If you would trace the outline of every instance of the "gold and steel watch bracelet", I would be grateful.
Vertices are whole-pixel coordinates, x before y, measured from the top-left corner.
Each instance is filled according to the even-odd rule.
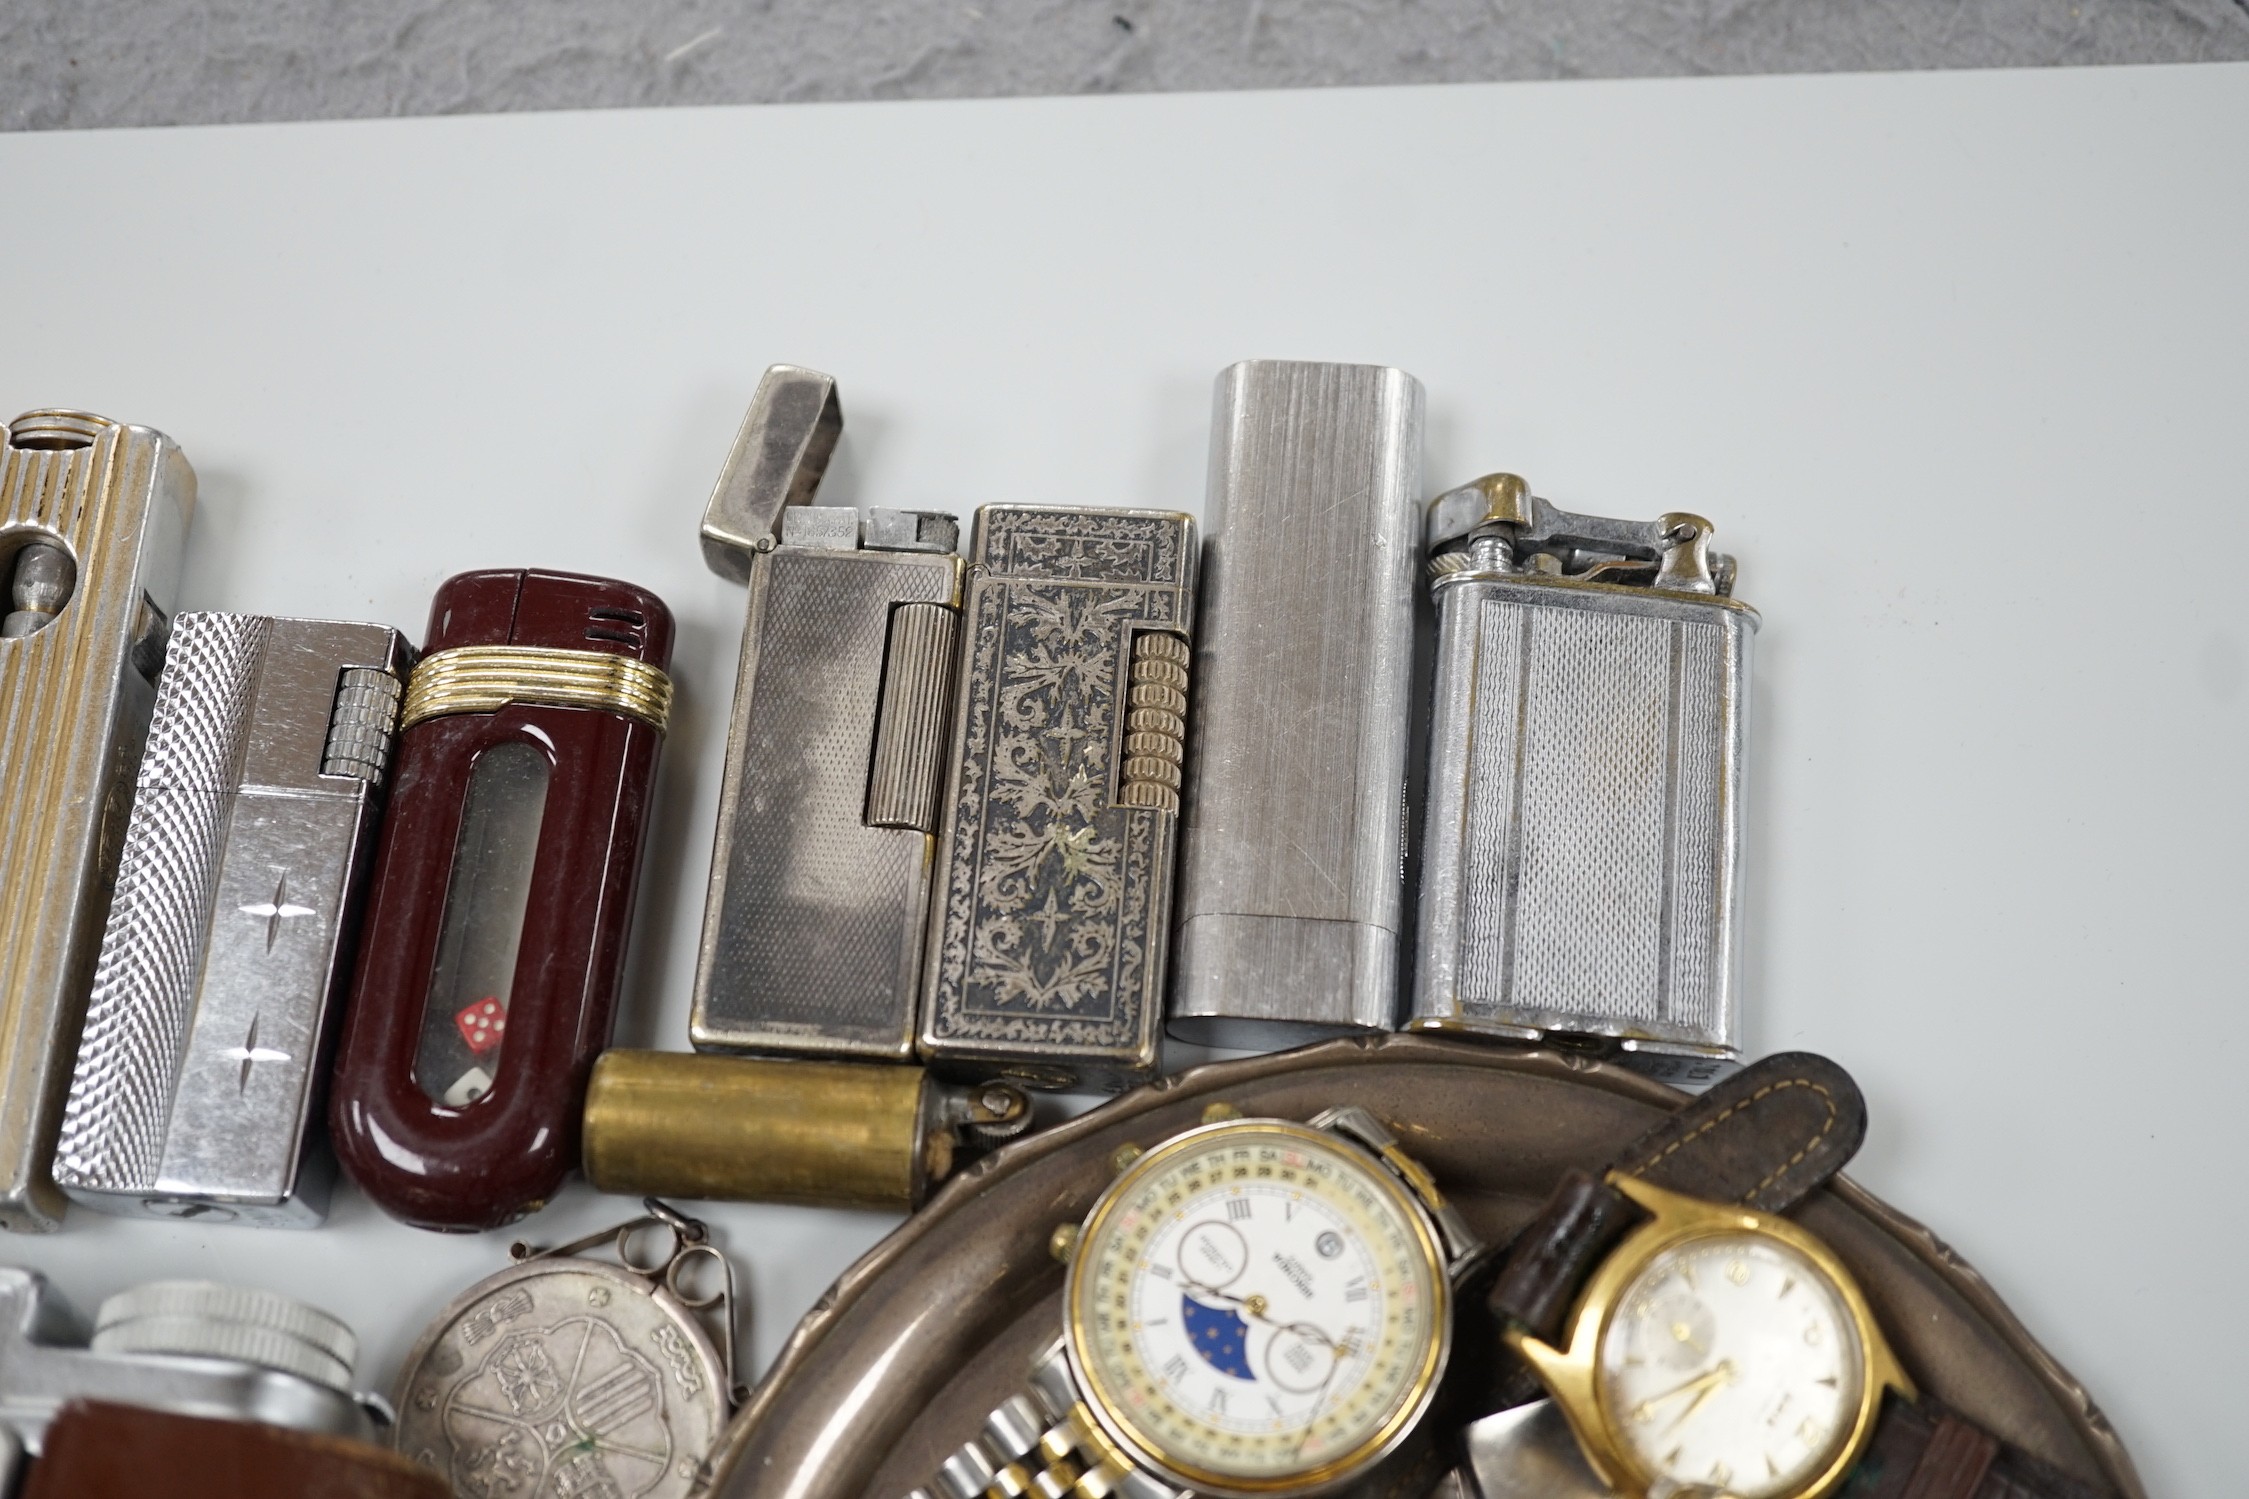
[[[1060,1340],[1056,1342],[1033,1370],[1029,1392],[1012,1397],[989,1415],[979,1437],[963,1445],[944,1461],[931,1487],[914,1489],[905,1499],[1180,1499],[1179,1492],[1136,1467],[1105,1438],[1079,1396]]]
[[[502,645],[459,647],[425,656],[412,673],[402,708],[400,731],[425,720],[449,715],[490,713],[515,703],[596,709],[621,714],[666,732],[674,688],[666,672],[636,658],[598,651]]]

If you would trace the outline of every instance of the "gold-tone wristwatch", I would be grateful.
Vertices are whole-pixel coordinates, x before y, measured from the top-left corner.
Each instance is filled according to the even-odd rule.
[[[1517,1324],[1506,1335],[1546,1385],[1599,1475],[1625,1499],[1698,1492],[1752,1499],[1815,1499],[1837,1486],[1871,1438],[1887,1392],[1915,1396],[1856,1283],[1825,1244],[1782,1217],[1668,1192],[1614,1171],[1606,1182],[1650,1216],[1619,1243],[1587,1281],[1569,1318],[1566,1340],[1556,1347]]]
[[[1237,1499],[1324,1493],[1357,1479],[1398,1448],[1428,1409],[1450,1354],[1453,1284],[1482,1248],[1421,1166],[1362,1108],[1336,1108],[1308,1122],[1228,1117],[1179,1134],[1131,1158],[1082,1223],[1057,1230],[1057,1249],[1068,1256],[1062,1337],[1034,1365],[1030,1390],[995,1411],[981,1436],[948,1458],[929,1491],[942,1499],[1014,1499],[1018,1496]]]
[[[1627,1148],[1603,1177],[1573,1171],[1506,1251],[1490,1296],[1507,1340],[1546,1387],[1592,1473],[1574,1478],[1553,1465],[1548,1411],[1520,1406],[1469,1428],[1469,1466],[1484,1499],[1553,1498],[1598,1487],[1619,1499],[1817,1499],[1846,1492],[1854,1499],[2090,1499],[2094,1492],[1917,1393],[1850,1272],[1822,1240],[1781,1215],[1848,1161],[1865,1133],[1864,1100],[1847,1072],[1815,1054],[1772,1056],[1722,1082]]]

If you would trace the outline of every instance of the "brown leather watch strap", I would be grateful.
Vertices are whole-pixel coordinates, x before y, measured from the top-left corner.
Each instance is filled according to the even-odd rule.
[[[1828,1059],[1809,1053],[1782,1053],[1755,1063],[1715,1086],[1633,1142],[1612,1161],[1612,1168],[1680,1193],[1772,1211],[1785,1211],[1847,1162],[1863,1139],[1867,1119],[1863,1097],[1846,1071]],[[1568,1174],[1545,1207],[1509,1248],[1490,1297],[1494,1312],[1551,1343],[1590,1272],[1643,1215],[1624,1195],[1594,1175],[1580,1171]]]
[[[170,1499],[448,1499],[452,1490],[443,1476],[387,1449],[349,1439],[280,1428],[253,1421],[189,1416],[141,1407],[89,1401],[67,1402],[47,1431],[42,1452],[22,1491],[21,1499],[137,1499],[156,1492]]]
[[[1769,1212],[1784,1212],[1847,1163],[1863,1141],[1867,1121],[1864,1100],[1854,1080],[1839,1065],[1815,1053],[1793,1052],[1770,1056],[1722,1081],[1638,1139],[1610,1163],[1612,1168],[1672,1191]]]
[[[1837,1499],[2107,1499],[2103,1493],[2006,1444],[1932,1400],[1911,1401],[1893,1393],[1887,1397],[1868,1446],[1837,1493]]]

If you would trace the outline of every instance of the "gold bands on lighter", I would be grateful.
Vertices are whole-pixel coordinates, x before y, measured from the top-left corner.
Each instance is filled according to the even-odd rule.
[[[524,646],[468,646],[438,652],[424,658],[412,673],[401,716],[401,731],[427,719],[450,715],[488,713],[515,703],[598,709],[630,716],[662,733],[667,729],[674,688],[666,672],[638,659],[604,652]]]

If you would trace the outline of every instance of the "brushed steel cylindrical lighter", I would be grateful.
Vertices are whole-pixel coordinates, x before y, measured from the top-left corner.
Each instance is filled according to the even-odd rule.
[[[964,1145],[987,1143],[1019,1133],[1030,1124],[1029,1104],[1021,1092],[1002,1083],[947,1088],[919,1067],[612,1050],[597,1060],[587,1094],[583,1144],[586,1176],[600,1190],[621,1194],[910,1210],[951,1173]]]
[[[1420,543],[1422,388],[1409,374],[1388,367],[1250,360],[1218,377],[1210,462],[1202,600],[1189,740],[1170,1033],[1187,1042],[1260,1048],[1325,1035],[1395,1027],[1405,908],[1403,861]]]
[[[75,1201],[116,1213],[309,1228],[324,1217],[333,1164],[312,1147],[334,1034],[331,1015],[346,985],[411,647],[385,625],[190,612],[175,621],[56,1154],[55,1178]]]
[[[0,429],[0,1228],[44,1231],[58,1226],[65,1203],[49,1169],[161,665],[196,479],[176,444],[159,432],[79,412],[36,410]]]
[[[1707,1083],[1738,1062],[1740,1035],[1735,978],[1744,739],[1751,647],[1759,616],[1731,596],[1735,564],[1709,548],[1710,522],[1679,511],[1643,523],[1572,514],[1535,497],[1519,477],[1498,473],[1439,497],[1429,508],[1430,577],[1439,620],[1413,1027],[1593,1045],[1642,1070],[1684,1085]]]
[[[575,1165],[585,1078],[612,1030],[657,759],[671,704],[669,610],[651,593],[622,581],[513,569],[456,576],[438,590],[423,656],[406,691],[391,797],[336,1066],[330,1115],[333,1144],[346,1174],[384,1210],[417,1226],[468,1231],[502,1225],[543,1205]]]

